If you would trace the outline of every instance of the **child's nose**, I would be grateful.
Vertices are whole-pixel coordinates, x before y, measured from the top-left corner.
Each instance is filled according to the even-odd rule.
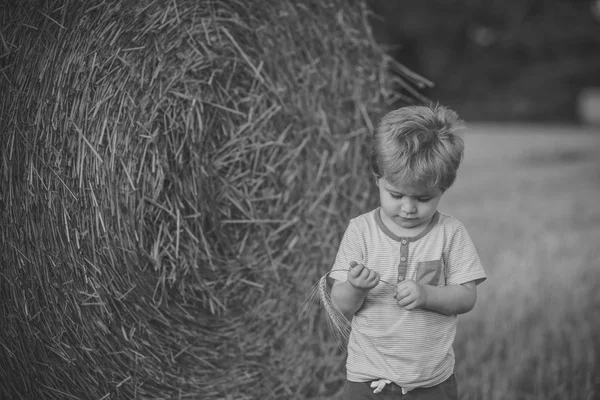
[[[406,198],[402,199],[404,200],[401,206],[401,210],[406,213],[412,213],[416,211],[416,202],[412,199]]]

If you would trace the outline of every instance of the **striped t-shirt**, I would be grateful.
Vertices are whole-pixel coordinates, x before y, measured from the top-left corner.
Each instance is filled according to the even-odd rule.
[[[423,232],[414,237],[398,237],[383,224],[379,213],[380,207],[351,220],[342,240],[330,276],[338,281],[345,281],[350,262],[355,261],[380,274],[381,282],[369,292],[362,306],[356,313],[352,321],[352,329],[348,345],[347,379],[356,382],[364,382],[379,379],[387,379],[408,390],[418,387],[427,387],[439,384],[453,374],[455,358],[452,346],[455,337],[458,315],[446,316],[432,311],[419,309],[407,311],[400,307],[393,296],[396,283],[407,278],[421,283],[440,286],[457,285],[473,281],[478,284],[484,281],[486,277],[473,243],[462,223],[453,217],[437,212]]]

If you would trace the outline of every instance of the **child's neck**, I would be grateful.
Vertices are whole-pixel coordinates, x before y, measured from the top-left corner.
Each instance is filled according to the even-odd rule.
[[[389,219],[381,209],[379,211],[381,219],[385,226],[394,234],[400,237],[406,237],[408,238],[417,236],[427,229],[433,217],[429,218],[428,220],[417,226],[412,228],[404,228],[398,225]]]

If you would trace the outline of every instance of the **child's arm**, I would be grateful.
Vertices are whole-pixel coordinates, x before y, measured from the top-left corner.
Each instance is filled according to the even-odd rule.
[[[446,315],[454,315],[466,313],[474,307],[477,297],[477,291],[475,281],[468,282],[461,285],[453,285],[440,287],[428,285],[422,285],[410,280],[406,280],[401,282],[397,285],[395,297],[401,307],[407,310],[419,309],[419,308],[437,312]]]
[[[363,265],[352,262],[348,271],[348,278],[345,282],[335,281],[331,290],[331,299],[335,306],[343,313],[346,318],[350,321],[355,313],[362,305],[369,291],[379,283],[380,275],[376,272],[371,270]]]

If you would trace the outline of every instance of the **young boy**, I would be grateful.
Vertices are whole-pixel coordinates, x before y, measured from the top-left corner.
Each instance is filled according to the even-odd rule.
[[[472,242],[464,227],[457,219],[436,210],[443,193],[453,184],[463,153],[463,142],[459,134],[464,125],[456,113],[441,105],[405,107],[391,112],[382,119],[373,137],[372,150],[372,165],[379,190],[380,207],[351,220],[342,240],[330,276],[335,279],[331,291],[332,303],[353,323],[348,345],[347,378],[343,399],[458,399],[457,387],[453,372],[455,360],[452,345],[455,337],[458,315],[470,311],[476,302],[476,286],[487,278]]]

